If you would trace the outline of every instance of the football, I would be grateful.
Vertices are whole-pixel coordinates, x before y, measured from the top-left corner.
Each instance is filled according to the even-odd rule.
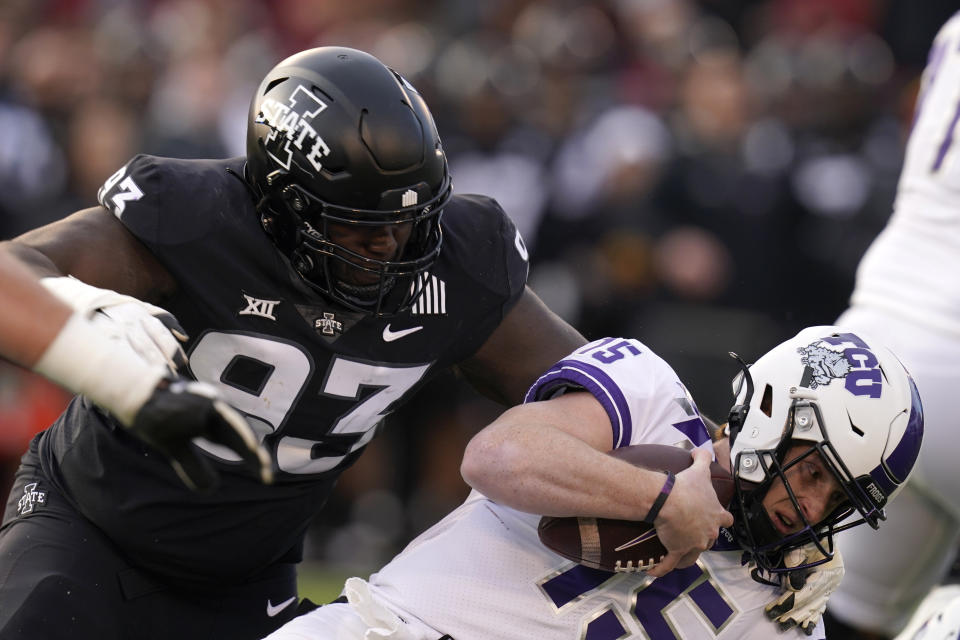
[[[539,538],[544,545],[559,555],[585,566],[613,572],[633,572],[644,571],[656,565],[667,553],[651,525],[639,521],[578,517],[557,517],[543,516],[538,527]],[[610,454],[642,468],[677,473],[689,467],[693,460],[690,451],[680,447],[652,444],[639,444],[613,450]],[[733,478],[718,462],[711,462],[711,481],[721,504],[728,505],[734,496]]]

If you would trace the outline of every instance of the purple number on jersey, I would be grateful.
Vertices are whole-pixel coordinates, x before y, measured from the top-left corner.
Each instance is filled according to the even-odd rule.
[[[704,573],[696,564],[687,568],[674,570],[663,577],[656,579],[637,593],[632,611],[634,617],[648,635],[651,640],[678,640],[662,612],[673,602],[684,596],[709,620],[716,632],[735,613],[708,578],[700,581]],[[618,574],[576,565],[544,583],[542,588],[557,609],[600,586]],[[615,640],[624,636],[627,631],[611,607],[602,613],[594,616],[586,625],[584,637],[590,640]],[[696,587],[689,588],[699,581]]]

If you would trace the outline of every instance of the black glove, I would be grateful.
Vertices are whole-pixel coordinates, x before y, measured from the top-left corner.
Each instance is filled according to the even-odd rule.
[[[256,435],[243,416],[220,398],[213,387],[205,383],[178,379],[162,381],[136,414],[128,430],[165,455],[180,478],[190,489],[205,493],[211,492],[218,486],[219,478],[213,466],[190,440],[199,436],[227,447],[239,455],[245,464],[265,483],[271,483],[273,479],[271,459],[267,451],[258,443]]]

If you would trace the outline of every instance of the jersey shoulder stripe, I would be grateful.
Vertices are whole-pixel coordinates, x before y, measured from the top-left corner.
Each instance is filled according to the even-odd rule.
[[[540,377],[527,392],[525,402],[547,399],[572,390],[584,390],[592,394],[604,408],[610,420],[614,447],[643,443],[677,444],[686,441],[695,448],[709,443],[709,435],[692,398],[674,371],[666,362],[640,341],[626,338],[604,338],[590,343],[567,356]]]
[[[632,421],[628,405],[622,391],[605,371],[599,367],[576,360],[561,360],[537,381],[535,388],[539,386],[540,392],[535,393],[535,399],[541,399],[557,395],[572,388],[581,388],[591,393],[601,404],[609,417],[613,430],[614,449],[631,440],[632,430]]]

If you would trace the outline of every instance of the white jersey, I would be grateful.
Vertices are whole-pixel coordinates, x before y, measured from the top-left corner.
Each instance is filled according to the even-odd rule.
[[[915,120],[898,189],[894,216],[862,260],[851,307],[835,323],[876,337],[893,350],[913,376],[922,399],[925,419],[923,446],[911,477],[894,502],[886,507],[887,519],[879,531],[859,526],[837,538],[847,571],[841,584],[830,600],[829,610],[840,622],[893,637],[903,627],[925,594],[948,574],[960,539],[960,475],[956,470],[957,411],[955,399],[960,377],[960,233],[960,13],[944,24],[933,42],[917,102]]]
[[[456,640],[513,640],[532,637],[539,640],[692,639],[767,640],[777,633],[762,611],[780,590],[752,581],[739,549],[704,553],[697,564],[655,580],[643,574],[614,574],[577,565],[549,551],[537,538],[538,517],[500,505],[473,491],[466,502],[415,540],[369,581],[369,593],[405,621],[415,620],[436,631],[435,639],[447,633]],[[708,433],[689,394],[670,366],[638,340],[610,338],[589,344],[556,365],[535,384],[526,399],[544,399],[571,388],[588,390],[606,407],[617,448],[643,442],[713,449]],[[776,637],[808,638],[797,629]]]
[[[912,617],[908,625],[894,640],[956,640],[960,632],[960,585],[954,584],[937,586],[926,596]]]
[[[851,304],[882,309],[916,321],[925,326],[960,336],[960,59],[960,13],[942,27],[933,44],[915,108],[915,119],[907,148],[893,214],[887,226],[878,236],[861,261]]]

